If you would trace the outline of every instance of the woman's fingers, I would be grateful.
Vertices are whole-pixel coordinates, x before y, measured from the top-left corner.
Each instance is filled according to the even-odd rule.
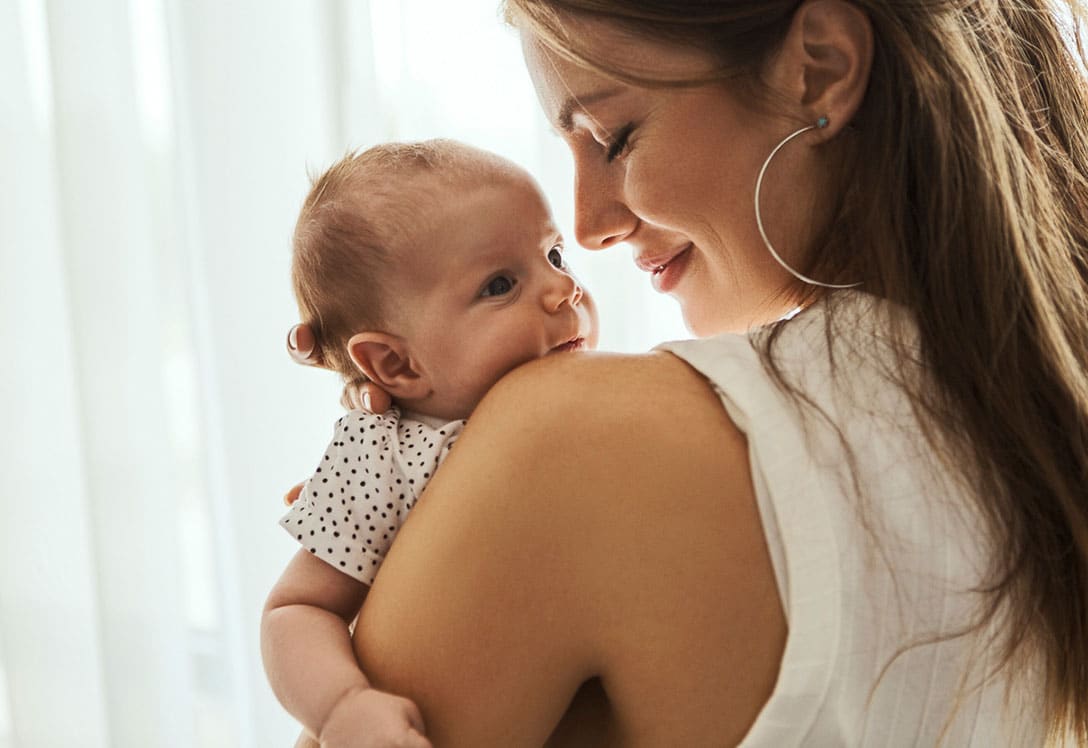
[[[315,366],[322,366],[323,362],[317,346],[314,334],[309,325],[302,323],[294,325],[289,331],[287,338],[287,347],[289,355],[298,363]]]
[[[391,407],[392,403],[390,395],[372,381],[358,381],[345,384],[340,403],[348,410],[362,410],[377,414],[385,413]]]
[[[367,382],[364,386],[363,403],[364,407],[374,413],[384,413],[392,406],[391,396],[379,386],[372,382]]]
[[[344,388],[340,402],[346,410],[362,410],[380,414],[386,412],[392,405],[391,396],[377,385],[365,379],[349,383]],[[289,331],[287,338],[287,347],[289,355],[298,363],[306,365],[324,367],[325,363],[318,346],[312,329],[305,323],[295,324]]]

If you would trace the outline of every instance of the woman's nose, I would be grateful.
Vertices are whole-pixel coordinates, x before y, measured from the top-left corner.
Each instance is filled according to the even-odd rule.
[[[623,241],[634,231],[638,224],[638,219],[629,209],[622,199],[622,184],[623,176],[617,168],[604,169],[588,165],[576,165],[575,186],[575,236],[580,245],[591,250],[605,249]]]
[[[573,306],[579,303],[583,295],[583,291],[575,278],[564,270],[556,269],[549,277],[543,299],[545,307],[549,312],[558,310],[565,302]]]

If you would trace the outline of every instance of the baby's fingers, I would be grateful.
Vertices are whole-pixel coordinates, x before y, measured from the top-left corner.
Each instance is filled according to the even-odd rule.
[[[422,736],[426,734],[426,731],[421,712],[414,702],[409,699],[402,699],[404,714],[411,727]]]
[[[412,730],[401,744],[401,748],[433,748],[431,742],[424,736]]]

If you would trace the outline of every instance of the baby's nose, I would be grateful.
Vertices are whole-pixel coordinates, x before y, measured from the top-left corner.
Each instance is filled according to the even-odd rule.
[[[581,300],[583,292],[576,280],[569,274],[558,270],[550,280],[545,295],[545,304],[549,310],[557,310],[564,303],[575,305]]]

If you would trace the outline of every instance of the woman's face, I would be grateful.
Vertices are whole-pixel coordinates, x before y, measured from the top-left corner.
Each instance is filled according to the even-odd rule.
[[[546,116],[570,147],[575,163],[576,240],[588,249],[603,249],[622,242],[633,247],[635,263],[648,274],[655,288],[678,299],[688,328],[698,336],[740,331],[781,317],[796,305],[793,278],[773,260],[759,236],[752,202],[758,171],[773,148],[799,124],[742,105],[724,82],[692,88],[644,88],[625,84],[564,60],[526,32],[522,42],[528,67]],[[760,201],[766,229],[777,250],[795,267],[803,264],[797,256],[814,223],[815,164],[806,147],[795,141],[777,155],[764,180]],[[715,63],[705,53],[623,38],[602,23],[588,21],[581,29],[592,37],[595,53],[636,73],[683,78],[703,74]]]

